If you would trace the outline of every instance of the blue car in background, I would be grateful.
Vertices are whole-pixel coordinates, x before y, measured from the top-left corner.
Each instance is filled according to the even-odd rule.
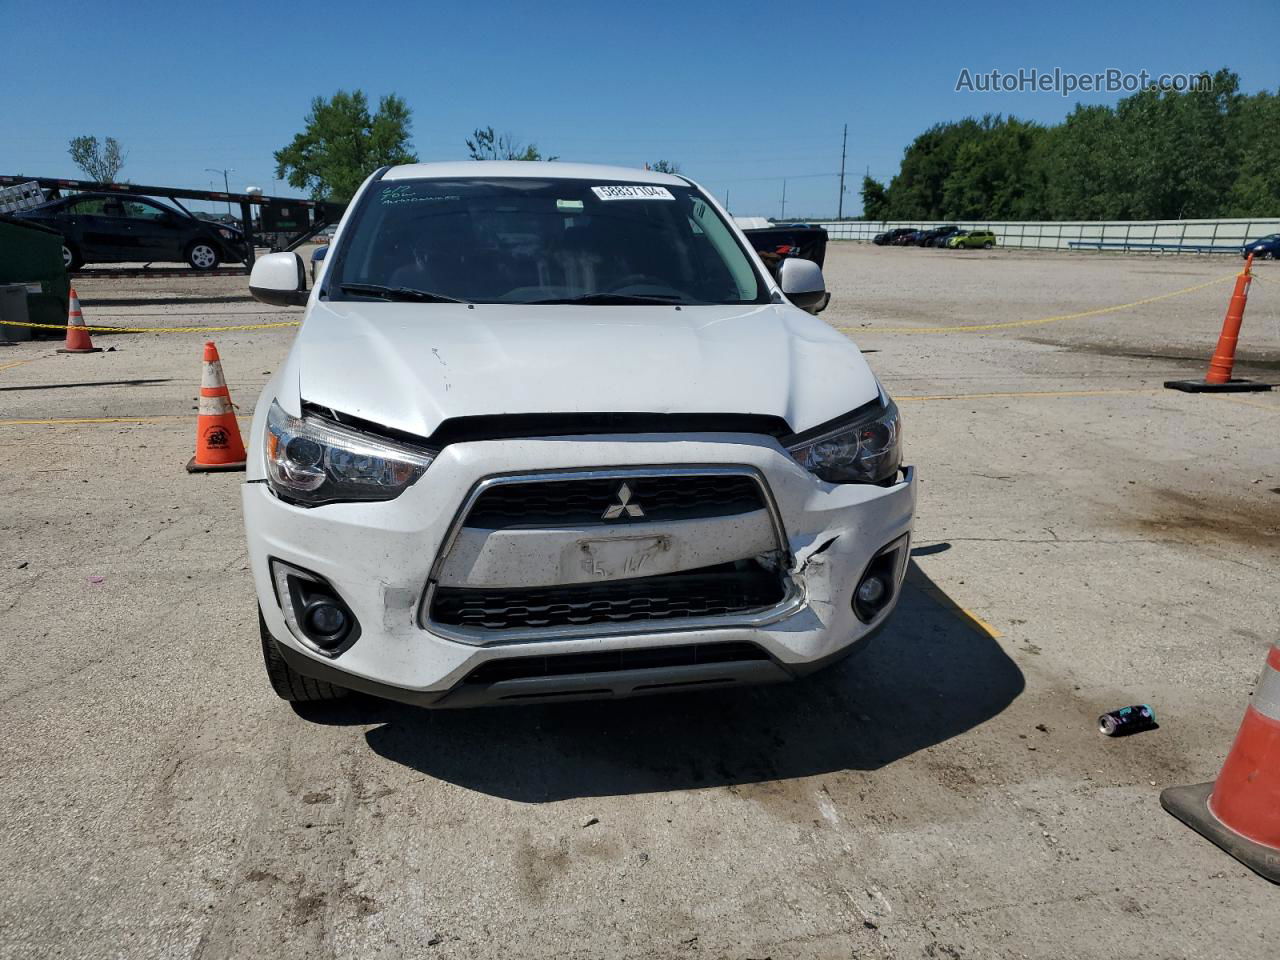
[[[1246,243],[1242,249],[1242,256],[1247,258],[1251,254],[1257,259],[1273,259],[1280,258],[1280,233],[1260,237]]]
[[[329,249],[328,245],[318,246],[312,253],[311,258],[311,273],[313,284],[315,280],[317,272],[325,259]]]

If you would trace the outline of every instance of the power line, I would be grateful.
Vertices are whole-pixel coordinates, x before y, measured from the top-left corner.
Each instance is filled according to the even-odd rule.
[[[717,183],[761,182],[772,181],[810,179],[839,176],[839,172],[818,173],[799,175],[783,175],[729,178],[711,177],[700,177],[692,173],[694,179]]]

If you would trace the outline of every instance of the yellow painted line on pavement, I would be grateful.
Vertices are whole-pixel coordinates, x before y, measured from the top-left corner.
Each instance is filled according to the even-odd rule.
[[[174,421],[194,422],[197,418],[197,414],[194,410],[191,414],[173,415],[128,416],[110,417],[25,418],[0,419],[0,427],[35,425],[43,426],[133,424],[156,424]],[[252,416],[253,410],[245,412],[237,412],[237,419],[242,424]]]
[[[1152,387],[1144,388],[1128,388],[1054,391],[1022,391],[905,396],[897,396],[893,398],[897,403],[909,402],[1014,398],[1059,398],[1088,397],[1114,395],[1159,394],[1163,392],[1162,388]]]
[[[960,606],[941,588],[922,574],[909,571],[906,579],[912,588],[920,590],[945,610],[977,632],[997,640],[1004,635],[999,630],[970,610]]]
[[[24,359],[11,362],[4,364],[0,364],[0,370],[5,370],[33,362],[47,357],[49,355],[41,355],[39,356],[31,357]]]
[[[969,621],[971,625],[979,629],[991,637],[997,639],[1003,636],[1002,632],[980,617],[975,613],[969,609],[957,606],[956,609]]]
[[[1280,413],[1280,404],[1268,404],[1237,397],[1219,395],[1216,399],[1221,399],[1233,403],[1267,411],[1271,413]]]
[[[161,415],[145,417],[65,418],[31,419],[10,419],[0,420],[0,426],[43,425],[109,424],[132,423],[156,423],[172,420],[195,420],[195,413],[188,415]]]
[[[1097,316],[1124,311],[1140,306],[1187,294],[1236,277],[1236,272],[1178,290],[1122,304],[1054,316],[1024,320],[999,322],[986,324],[964,324],[947,326],[879,328],[872,326],[834,328],[843,332],[878,334],[928,334],[977,332],[1018,328]]]
[[[207,333],[297,327],[301,325],[301,321],[288,321],[251,324],[208,326],[162,327],[130,327],[99,325],[85,325],[81,328],[92,333],[108,332],[115,333],[163,333],[170,334]],[[64,324],[47,324],[12,321],[0,321],[0,325],[45,329],[67,330],[70,325]]]

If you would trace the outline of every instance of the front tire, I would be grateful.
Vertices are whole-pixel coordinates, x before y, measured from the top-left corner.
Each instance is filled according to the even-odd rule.
[[[61,249],[64,268],[67,272],[72,272],[79,269],[83,265],[83,261],[78,251],[72,244],[64,241]]]
[[[186,252],[186,260],[191,267],[199,271],[205,271],[215,269],[220,263],[220,252],[212,243],[204,241],[196,241],[189,246]]]
[[[994,242],[988,241],[983,244],[983,249],[992,249],[994,246]]]
[[[268,678],[275,693],[282,699],[291,703],[304,703],[327,702],[342,699],[348,696],[350,691],[323,681],[308,677],[294,670],[281,655],[277,643],[268,630],[259,608],[259,620],[263,657]]]

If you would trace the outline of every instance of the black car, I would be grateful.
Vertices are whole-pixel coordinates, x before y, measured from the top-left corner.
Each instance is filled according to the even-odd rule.
[[[87,262],[185,262],[198,271],[213,269],[224,260],[244,261],[246,257],[243,232],[235,226],[201,220],[147,198],[98,193],[81,193],[12,214],[18,218],[34,221],[57,230],[63,237],[63,260],[68,270],[75,270]]]
[[[1272,234],[1247,242],[1242,249],[1242,256],[1247,258],[1251,253],[1257,260],[1268,259],[1280,259],[1280,234]]]
[[[908,234],[916,232],[911,228],[898,228],[875,235],[872,241],[874,245],[894,245],[900,242],[902,238]]]
[[[929,247],[945,247],[947,239],[960,231],[957,226],[952,225],[923,231],[917,234],[915,242],[918,246]]]
[[[902,231],[900,235],[891,241],[892,245],[898,245],[905,246],[914,245],[918,236],[922,231],[916,229]]]

